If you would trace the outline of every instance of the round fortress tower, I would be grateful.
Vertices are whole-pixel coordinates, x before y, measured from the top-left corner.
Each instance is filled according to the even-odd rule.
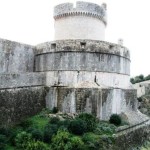
[[[107,23],[106,14],[106,7],[105,3],[100,6],[96,4],[84,2],[77,2],[75,7],[70,3],[61,4],[56,6],[54,10],[55,28],[55,41],[44,43],[36,46],[35,67],[35,72],[45,72],[46,81],[45,82],[46,86],[50,87],[50,91],[46,98],[47,107],[51,109],[56,106],[61,112],[74,113],[86,112],[91,113],[103,120],[109,120],[110,115],[115,113],[119,114],[124,113],[132,120],[132,113],[134,113],[137,107],[136,102],[136,91],[131,87],[130,78],[130,53],[128,49],[123,46],[123,42],[120,38],[118,45],[104,41],[105,33],[105,28]]]
[[[58,5],[54,8],[55,29],[55,40],[75,39],[85,39],[100,40],[104,40],[105,38],[105,28],[107,23],[106,12],[106,4],[103,4],[100,6],[96,4],[92,3],[78,1],[76,4],[75,8],[72,3],[66,3]]]

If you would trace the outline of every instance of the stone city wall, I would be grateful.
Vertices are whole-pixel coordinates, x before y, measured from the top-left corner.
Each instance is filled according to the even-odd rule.
[[[134,148],[136,149],[140,149],[136,147],[140,147],[146,142],[144,141],[149,141],[150,139],[150,121],[145,121],[147,122],[144,122],[138,125],[138,124],[134,126],[124,130],[125,131],[119,132],[115,135],[114,135],[116,143],[115,144],[115,150],[133,150]]]
[[[44,86],[45,84],[46,79],[45,78],[45,74],[43,73],[21,73],[23,74],[15,73],[12,73],[8,74],[0,74],[0,89],[16,88],[19,87],[27,87],[40,86]]]
[[[18,123],[22,120],[26,119],[26,118],[36,114],[46,107],[45,100],[46,93],[46,89],[45,88],[41,86],[42,87],[33,87],[23,88],[19,88],[0,90],[0,126],[9,126]]]
[[[150,80],[146,81],[134,84],[133,85],[134,88],[137,89],[137,96],[140,97],[144,95],[150,95],[150,81],[148,81]]]
[[[0,39],[0,73],[11,73],[28,72],[33,72],[34,66],[34,53],[35,47],[28,45],[22,44],[15,42],[10,41],[2,39]]]

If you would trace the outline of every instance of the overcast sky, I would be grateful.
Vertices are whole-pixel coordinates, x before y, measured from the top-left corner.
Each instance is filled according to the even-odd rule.
[[[149,39],[150,33],[150,0],[81,0],[83,1],[87,1],[99,4],[103,2],[107,3],[108,12],[108,24],[106,30],[106,38],[105,40],[110,42],[117,43],[119,38],[124,39],[124,45],[130,50],[131,56],[131,76],[142,74],[146,75],[150,74],[150,66],[149,68],[150,60],[150,37]],[[60,3],[67,2],[75,2],[75,0],[15,0],[0,0],[0,38],[16,41],[28,44],[35,45],[44,42],[53,40],[54,34],[53,9],[54,6]]]

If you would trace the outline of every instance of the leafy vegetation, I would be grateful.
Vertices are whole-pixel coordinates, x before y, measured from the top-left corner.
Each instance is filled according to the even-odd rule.
[[[0,128],[0,150],[15,150],[19,149],[26,150],[63,150],[61,149],[68,150],[93,150],[102,149],[104,150],[109,148],[113,143],[113,136],[112,136],[115,132],[116,126],[111,124],[108,122],[101,122],[96,118],[90,114],[83,113],[77,116],[73,119],[69,118],[69,119],[65,118],[61,119],[57,114],[55,114],[51,111],[45,109],[39,114],[21,122],[21,123],[12,128]]]
[[[82,114],[78,114],[80,115],[76,117],[80,119],[81,119],[86,122],[87,126],[87,131],[89,131],[89,132],[94,130],[96,127],[97,121],[99,120],[95,119],[97,118],[92,115],[87,113],[80,113]]]
[[[144,75],[141,74],[141,75],[135,77],[130,79],[130,82],[133,84],[141,82],[148,80],[150,80],[150,75],[147,75],[145,78]]]
[[[74,134],[76,135],[80,135],[84,134],[87,130],[87,125],[85,121],[78,118],[78,119],[73,120],[71,121],[69,126],[68,127],[69,131]]]
[[[121,117],[120,116],[116,114],[112,114],[110,117],[109,123],[110,122],[112,124],[116,125],[117,126],[121,125]]]

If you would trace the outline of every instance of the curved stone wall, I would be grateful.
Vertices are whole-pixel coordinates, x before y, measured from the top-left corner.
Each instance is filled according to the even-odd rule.
[[[55,40],[68,39],[87,39],[100,40],[104,40],[105,38],[105,27],[104,23],[96,18],[94,18],[86,16],[78,15],[80,16],[69,16],[64,18],[58,19],[60,20],[55,21]]]
[[[47,95],[46,99],[47,107],[51,109],[54,107],[58,107],[58,108],[61,112],[68,113],[79,113],[84,112],[91,113],[99,118],[103,120],[109,120],[110,116],[117,113],[117,114],[130,112],[130,115],[127,116],[131,119],[135,115],[131,114],[137,111],[136,98],[136,90],[130,89],[107,88],[102,88],[99,86],[95,87],[91,86],[88,86],[84,85],[86,86],[76,87],[50,87],[50,89]],[[133,122],[137,124],[137,121]]]
[[[119,56],[126,58],[130,60],[130,55],[129,51],[126,47],[116,44],[104,41],[94,40],[85,40],[79,39],[77,40],[60,40],[49,42],[43,43],[36,46],[36,55],[39,55],[44,53],[55,52],[65,52],[63,51],[72,52],[96,52],[104,54],[111,54]]]
[[[124,74],[130,74],[129,70],[130,65],[130,61],[127,59],[119,56],[108,54],[94,53],[93,51],[92,53],[86,52],[50,52],[52,53],[47,53],[41,54],[36,56],[36,71],[54,71],[58,70],[71,71],[95,71],[108,72],[112,72]]]
[[[70,39],[87,39],[100,40],[104,40],[105,36],[105,25],[107,24],[106,7],[105,5],[100,6],[96,4],[84,2],[78,2],[77,1],[76,6],[75,8],[72,3],[66,3],[58,5],[54,8],[55,29],[55,40]]]
[[[124,74],[130,75],[130,57],[129,52],[126,48],[119,45],[109,43],[105,42],[90,40],[64,40],[60,41],[54,41],[56,42],[42,44],[37,46],[37,53],[35,59],[35,71],[79,71],[100,72],[104,72]]]
[[[126,89],[131,88],[130,77],[131,76],[121,74],[111,73],[97,72],[79,71],[48,71],[50,72],[46,72],[46,85],[49,86],[56,86],[54,85],[63,86],[67,86],[76,87],[79,83],[86,82],[93,82],[103,87],[103,86],[108,87],[119,88]]]

